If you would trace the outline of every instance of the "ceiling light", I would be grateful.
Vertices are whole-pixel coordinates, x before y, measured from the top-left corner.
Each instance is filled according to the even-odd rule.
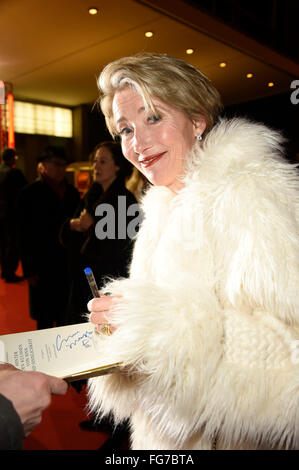
[[[268,85],[268,87],[273,87],[274,85],[274,83],[273,82],[269,82]]]
[[[219,65],[221,68],[225,68],[227,65],[227,63],[225,62],[220,62]]]
[[[186,54],[189,54],[190,55],[194,53],[194,50],[190,48],[186,50]]]
[[[248,78],[252,78],[253,77],[253,73],[247,73],[246,77]]]
[[[90,7],[88,10],[89,14],[92,15],[96,15],[98,12],[98,8],[94,7]]]
[[[147,31],[145,34],[145,35],[147,38],[151,38],[153,36],[153,32],[151,31]]]

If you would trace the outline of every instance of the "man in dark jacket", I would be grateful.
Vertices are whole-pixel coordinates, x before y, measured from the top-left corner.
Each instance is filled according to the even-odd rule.
[[[53,326],[59,326],[63,324],[69,288],[66,251],[59,242],[59,231],[63,222],[72,215],[80,200],[78,191],[71,185],[66,182],[65,175],[67,160],[63,149],[55,147],[48,147],[39,159],[40,165],[40,177],[33,183],[26,186],[21,192],[18,205],[18,215],[21,256],[24,275],[27,279],[29,284],[30,316],[37,321],[37,329],[49,328]]]
[[[24,278],[16,275],[15,272],[18,266],[20,258],[17,240],[16,209],[16,201],[21,188],[25,186],[27,182],[21,170],[15,168],[15,162],[17,157],[14,149],[7,148],[2,151],[0,170],[0,239],[1,261],[1,274],[7,283],[18,282]]]

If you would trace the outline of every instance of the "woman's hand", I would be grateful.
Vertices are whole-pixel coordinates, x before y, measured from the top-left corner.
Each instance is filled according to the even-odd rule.
[[[72,231],[83,232],[83,229],[81,225],[80,220],[79,218],[74,218],[70,220],[69,224],[70,228]]]
[[[87,306],[88,309],[91,313],[90,317],[90,321],[97,326],[97,331],[101,332],[100,331],[103,324],[110,324],[110,320],[111,316],[110,310],[120,297],[121,296],[106,296],[104,295],[99,298],[95,298],[90,301]],[[110,332],[112,333],[118,328],[114,325],[110,325]]]
[[[94,220],[92,216],[88,213],[86,209],[84,209],[81,213],[79,218],[81,227],[83,231],[87,231],[94,223]]]
[[[72,231],[83,232],[87,231],[94,223],[94,219],[85,209],[81,212],[80,217],[71,219],[69,223],[70,224],[70,228]]]

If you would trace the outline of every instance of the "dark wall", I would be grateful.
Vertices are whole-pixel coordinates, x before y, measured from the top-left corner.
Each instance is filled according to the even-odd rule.
[[[113,139],[107,129],[104,116],[99,109],[97,105],[91,105],[88,112],[88,136],[89,152],[100,142]]]
[[[90,153],[97,144],[105,140],[111,140],[111,136],[107,130],[104,117],[96,104],[91,103],[89,104],[85,104],[78,107],[73,110],[74,134],[73,158],[77,161],[83,160],[87,160]]]
[[[298,27],[299,5],[298,0],[238,0],[182,0],[194,7],[199,9],[236,30],[275,50],[283,55],[288,57],[297,62],[299,59],[299,44]]]
[[[288,93],[282,94],[232,106],[225,107],[224,115],[228,117],[239,116],[245,116],[249,118],[263,123],[275,129],[280,130],[287,139],[286,146],[286,156],[289,161],[294,162],[298,162],[299,150],[299,104],[296,105],[291,103],[291,91]]]

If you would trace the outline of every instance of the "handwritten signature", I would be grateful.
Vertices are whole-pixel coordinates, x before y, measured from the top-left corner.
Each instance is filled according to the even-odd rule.
[[[61,335],[57,335],[56,340],[56,348],[58,352],[61,351],[62,347],[64,346],[70,349],[74,348],[75,346],[80,345],[84,347],[90,347],[90,339],[93,334],[93,330],[87,330],[82,334],[80,336],[80,332],[78,331],[66,337],[61,337]]]

